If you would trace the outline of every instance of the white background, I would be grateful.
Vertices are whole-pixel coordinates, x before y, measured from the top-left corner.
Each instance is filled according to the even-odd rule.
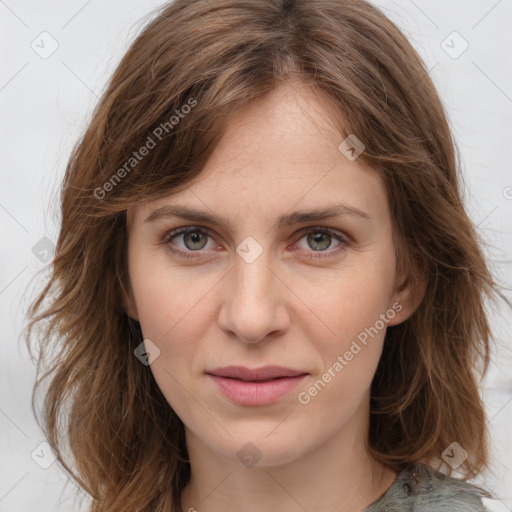
[[[58,189],[72,145],[82,130],[111,73],[141,25],[140,20],[162,2],[150,1],[74,0],[46,1],[0,0],[0,31],[2,54],[0,73],[1,150],[0,225],[1,233],[0,308],[0,512],[82,511],[74,498],[76,491],[56,463],[43,470],[30,456],[44,439],[31,410],[30,400],[35,371],[20,335],[27,306],[39,281],[33,276],[46,266],[31,250],[44,236],[55,244],[59,226]],[[512,129],[512,76],[511,69],[512,29],[512,0],[429,0],[380,1],[376,3],[406,34],[424,59],[446,107],[463,157],[467,206],[479,233],[489,245],[487,253],[496,276],[506,287],[512,284],[512,225],[512,179],[510,145]],[[512,511],[512,387],[510,327],[511,310],[502,307],[491,315],[499,348],[494,354],[494,363],[483,385],[486,399],[493,442],[493,474],[484,475],[485,484],[500,496],[501,500],[486,503],[491,511]],[[469,43],[468,49],[455,60],[440,45],[455,30]],[[58,49],[45,60],[30,47],[45,30],[58,42]],[[462,42],[450,36],[447,42],[457,52]]]

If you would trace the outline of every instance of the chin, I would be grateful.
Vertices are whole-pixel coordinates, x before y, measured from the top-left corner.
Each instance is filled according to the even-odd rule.
[[[294,436],[291,431],[277,431],[276,427],[277,423],[273,422],[271,428],[246,428],[238,435],[231,431],[232,437],[225,436],[222,443],[212,439],[207,443],[214,452],[219,456],[248,468],[255,467],[274,467],[284,465],[293,462],[302,456],[306,447],[297,440],[299,436]]]

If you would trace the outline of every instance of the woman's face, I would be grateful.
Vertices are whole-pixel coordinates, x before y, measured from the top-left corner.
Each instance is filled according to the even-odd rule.
[[[167,401],[184,423],[188,441],[192,438],[219,456],[239,463],[246,454],[261,457],[258,464],[272,466],[296,460],[351,427],[365,434],[368,428],[369,388],[382,351],[386,327],[402,322],[412,311],[407,299],[408,288],[393,289],[395,262],[391,219],[384,184],[378,176],[362,167],[354,156],[337,148],[343,140],[329,123],[329,107],[310,89],[283,87],[255,103],[233,119],[226,134],[199,177],[186,190],[128,210],[129,272],[133,295],[128,314],[139,321],[150,354],[156,345],[150,368]],[[270,365],[286,367],[306,376],[281,380],[283,394],[277,396],[269,386],[213,377],[207,373],[219,367],[238,366],[254,369]],[[221,391],[222,385],[231,384],[232,397]],[[191,233],[172,233],[183,227],[194,228]],[[171,215],[171,209],[179,208],[182,215]],[[326,209],[335,213],[321,215]]]

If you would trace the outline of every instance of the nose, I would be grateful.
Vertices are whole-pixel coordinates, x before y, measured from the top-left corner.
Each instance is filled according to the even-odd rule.
[[[276,271],[269,266],[270,262],[264,251],[255,261],[249,263],[237,255],[235,262],[235,267],[225,278],[223,288],[223,299],[218,320],[220,328],[231,336],[249,344],[255,344],[265,339],[282,335],[289,329],[290,321],[286,300],[288,289]]]

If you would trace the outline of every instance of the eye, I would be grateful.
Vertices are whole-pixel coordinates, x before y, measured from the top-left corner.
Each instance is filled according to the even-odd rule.
[[[196,257],[195,253],[200,253],[196,255],[200,257],[202,250],[207,246],[207,239],[212,237],[207,230],[193,226],[189,226],[180,228],[167,233],[164,237],[163,243],[167,245],[170,251],[181,256],[188,257]],[[180,238],[182,242],[181,246],[171,241]],[[178,245],[178,249],[174,248]]]
[[[326,227],[314,227],[307,230],[304,235],[299,241],[305,240],[308,247],[306,249],[310,248],[314,254],[306,257],[318,258],[316,257],[330,257],[346,249],[348,242],[338,232]],[[332,250],[327,251],[333,244],[333,239],[338,241],[340,243]]]
[[[207,247],[209,238],[213,240],[213,237],[207,229],[194,226],[186,226],[188,227],[179,228],[165,234],[162,243],[166,245],[169,251],[181,257],[192,258],[202,257],[208,249],[213,249],[214,247]],[[313,227],[306,230],[296,244],[307,253],[306,257],[310,258],[329,257],[336,255],[345,250],[349,242],[343,235],[336,231],[326,227]],[[331,250],[327,250],[333,246],[333,239],[339,243]],[[306,246],[300,244],[304,239]],[[175,239],[182,243],[173,242]]]

